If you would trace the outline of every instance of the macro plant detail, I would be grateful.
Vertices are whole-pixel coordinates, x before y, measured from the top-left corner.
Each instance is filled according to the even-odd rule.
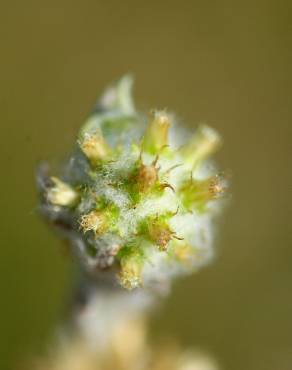
[[[40,211],[70,244],[72,252],[90,276],[107,275],[113,283],[117,282],[126,289],[168,286],[173,276],[188,274],[210,261],[213,253],[213,219],[220,209],[220,200],[226,189],[226,180],[209,160],[221,145],[221,138],[215,130],[205,125],[200,125],[191,137],[187,131],[177,125],[175,117],[168,112],[156,110],[151,112],[148,117],[136,110],[131,97],[132,78],[126,76],[107,89],[99,101],[90,117],[81,128],[72,154],[57,178],[51,176],[46,165],[41,166],[38,175],[38,182],[41,199]]]

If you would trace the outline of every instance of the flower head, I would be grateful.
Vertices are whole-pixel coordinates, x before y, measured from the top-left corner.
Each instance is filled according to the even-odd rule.
[[[152,111],[145,128],[145,117],[135,110],[130,93],[131,79],[126,77],[107,90],[97,105],[96,110],[82,127],[77,141],[79,146],[68,163],[66,171],[66,181],[52,177],[53,185],[41,190],[47,195],[43,197],[42,206],[46,208],[46,215],[56,223],[66,226],[66,233],[81,263],[92,272],[97,273],[105,268],[111,269],[121,285],[127,289],[131,289],[161,281],[170,281],[172,276],[187,273],[208,262],[212,253],[212,227],[214,211],[218,208],[220,198],[226,188],[224,179],[206,165],[209,157],[217,150],[221,143],[221,138],[216,131],[206,126],[199,127],[194,136],[182,146],[176,142],[180,128],[176,126],[173,117],[164,111]]]

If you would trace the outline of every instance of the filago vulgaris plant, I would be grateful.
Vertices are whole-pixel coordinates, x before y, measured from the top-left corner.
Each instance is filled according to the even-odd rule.
[[[214,172],[214,167],[206,161],[220,147],[221,138],[215,130],[205,125],[200,125],[191,137],[177,125],[172,114],[166,111],[153,110],[146,116],[135,110],[131,96],[131,77],[124,77],[114,86],[109,88],[102,97],[93,113],[81,128],[77,140],[77,144],[63,171],[57,176],[45,177],[44,173],[40,173],[42,203],[41,210],[51,223],[63,231],[83,268],[91,274],[96,274],[111,270],[113,279],[126,289],[131,289],[169,283],[173,276],[192,272],[208,262],[212,256],[213,226],[213,217],[218,209],[218,200],[225,191],[225,180],[223,176]]]
[[[167,292],[173,278],[194,272],[210,261],[213,255],[214,218],[220,210],[222,197],[226,189],[226,179],[222,173],[218,173],[215,164],[209,160],[221,145],[220,134],[206,125],[201,125],[191,134],[177,122],[174,115],[165,110],[153,110],[147,115],[136,110],[131,97],[132,79],[128,75],[107,89],[96,105],[93,112],[79,131],[74,149],[66,162],[57,175],[51,175],[47,165],[41,164],[38,173],[38,183],[41,213],[69,244],[70,250],[82,273],[73,315],[76,328],[93,344],[112,343],[114,330],[122,323],[130,322],[148,306],[154,292]]]

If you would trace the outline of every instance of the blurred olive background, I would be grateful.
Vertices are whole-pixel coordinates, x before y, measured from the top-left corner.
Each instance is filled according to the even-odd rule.
[[[291,191],[291,119],[292,5],[291,1],[144,1],[53,0],[49,1],[6,1],[1,1],[0,22],[1,54],[0,85],[1,159],[1,265],[0,368],[4,370],[15,369],[29,356],[46,352],[64,307],[70,280],[70,261],[60,253],[60,243],[36,214],[37,200],[33,173],[38,161],[45,158],[56,164],[70,149],[76,133],[104,86],[126,72],[132,72],[136,79],[135,94],[138,107],[145,110],[152,108],[168,108],[177,112],[183,123],[193,126],[203,121],[217,128],[223,135],[226,144],[216,157],[222,169],[233,169],[232,202],[222,218],[217,244],[216,262],[194,276],[176,283],[172,295],[156,314],[151,324],[153,338],[173,336],[185,346],[199,347],[211,353],[225,370],[290,370],[292,366],[292,259],[289,199]]]

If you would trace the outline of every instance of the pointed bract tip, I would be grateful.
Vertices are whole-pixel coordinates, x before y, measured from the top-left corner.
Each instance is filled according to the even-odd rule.
[[[128,115],[132,115],[135,113],[135,109],[132,97],[132,91],[134,79],[131,74],[126,74],[121,78],[106,89],[104,93],[100,99],[97,106],[105,110],[118,110],[124,114]]]

